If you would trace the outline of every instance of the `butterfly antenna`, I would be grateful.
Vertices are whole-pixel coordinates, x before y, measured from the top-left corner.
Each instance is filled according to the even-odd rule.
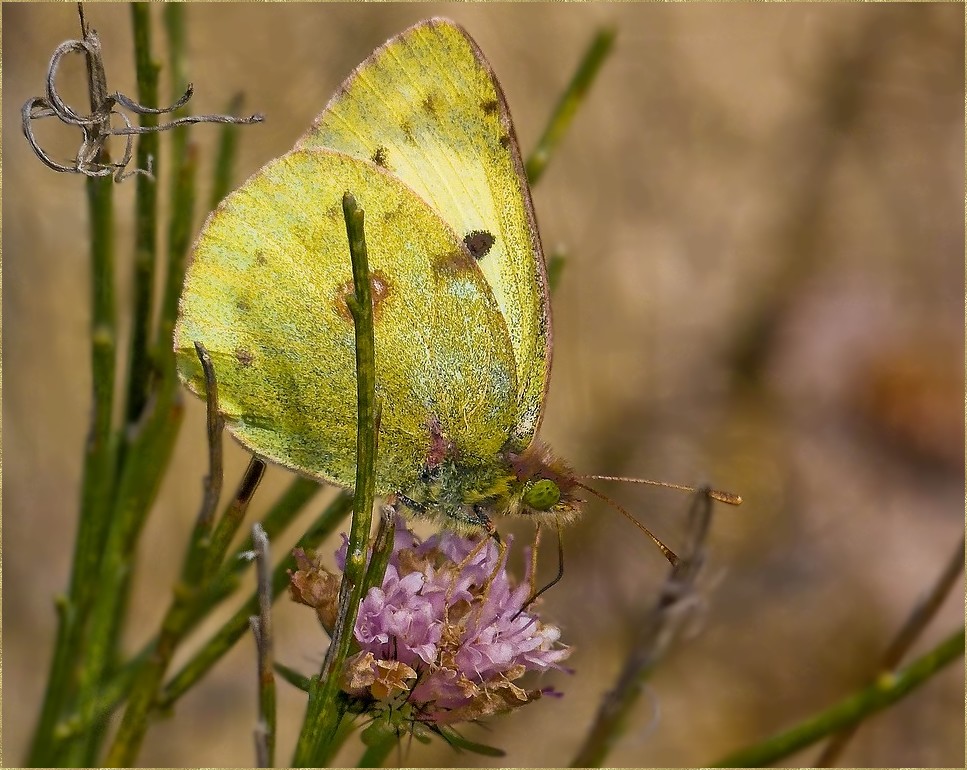
[[[585,490],[591,493],[610,505],[627,517],[631,522],[648,536],[661,551],[671,565],[675,566],[678,562],[678,556],[669,548],[654,534],[642,524],[629,512],[615,501],[604,494],[580,482],[575,480],[575,484]],[[597,477],[582,477],[585,478],[599,478]]]
[[[627,477],[598,475],[585,475],[580,478],[592,480],[601,480],[618,481],[642,484],[663,487],[688,492],[694,492],[699,491],[694,487],[690,486],[644,479]],[[710,489],[706,492],[711,499],[735,506],[741,505],[743,501],[742,497],[736,494],[718,490]]]

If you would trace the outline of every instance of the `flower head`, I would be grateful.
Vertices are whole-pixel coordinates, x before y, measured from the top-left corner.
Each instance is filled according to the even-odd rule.
[[[530,590],[527,581],[516,585],[507,570],[507,549],[490,539],[483,541],[444,531],[421,542],[397,517],[394,548],[381,586],[370,589],[361,603],[353,634],[359,650],[347,660],[341,681],[344,691],[357,698],[384,704],[407,702],[419,721],[440,725],[479,718],[512,709],[539,697],[543,690],[522,688],[517,681],[528,672],[558,668],[571,650],[559,643],[560,630],[542,622],[525,606]],[[297,552],[299,570],[292,575],[292,593],[297,600],[315,607],[324,625],[330,625],[339,580]],[[345,568],[346,539],[336,555],[339,568]]]

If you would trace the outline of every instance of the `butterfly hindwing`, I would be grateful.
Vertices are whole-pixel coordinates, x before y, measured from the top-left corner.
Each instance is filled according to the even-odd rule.
[[[550,364],[550,326],[545,267],[528,187],[507,105],[497,80],[478,47],[460,27],[446,20],[434,19],[416,25],[387,42],[358,67],[339,90],[296,147],[328,147],[378,164],[414,190],[455,232],[474,259],[490,287],[510,336],[517,382],[515,417],[507,437],[520,448],[529,444],[539,424]]]
[[[351,267],[341,203],[344,191],[351,191],[364,209],[374,306],[378,392],[382,400],[376,492],[385,493],[407,488],[423,469],[434,431],[444,431],[462,453],[498,453],[516,421],[518,389],[510,337],[492,292],[463,246],[461,238],[408,186],[374,164],[326,149],[291,152],[263,167],[212,214],[195,245],[182,296],[175,346],[180,374],[199,395],[205,390],[193,343],[201,342],[212,356],[219,387],[219,404],[232,434],[258,454],[309,475],[351,487],[355,481],[356,399],[354,328],[345,300],[352,288]]]

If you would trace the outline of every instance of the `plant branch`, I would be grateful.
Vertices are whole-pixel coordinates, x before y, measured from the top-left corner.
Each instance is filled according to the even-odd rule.
[[[696,494],[689,513],[687,541],[660,592],[658,601],[642,624],[638,638],[627,659],[615,686],[605,697],[584,743],[571,763],[571,767],[599,767],[624,731],[629,714],[638,700],[645,681],[672,644],[679,636],[696,605],[695,596],[695,584],[705,560],[705,542],[712,514],[713,502],[708,489],[701,489]]]
[[[157,185],[155,177],[140,173],[137,177],[135,196],[135,233],[132,308],[133,317],[129,353],[125,421],[129,424],[136,424],[147,402],[152,364],[149,352],[149,342],[153,313],[154,285],[157,257]],[[137,78],[138,96],[142,104],[158,104],[159,65],[153,58],[151,48],[151,10],[146,3],[135,2],[130,4],[134,37],[134,54]],[[139,114],[140,126],[146,130],[137,145],[136,163],[138,168],[150,169],[160,164],[160,142],[157,132],[158,114],[150,111]]]
[[[351,645],[358,609],[366,588],[366,573],[374,498],[379,403],[375,394],[376,371],[372,299],[364,227],[364,212],[348,191],[342,199],[350,252],[355,293],[346,299],[355,324],[358,410],[356,480],[351,528],[339,598],[339,612],[334,634],[320,674],[312,680],[305,717],[293,760],[294,766],[312,766],[320,764],[319,758],[326,755],[344,714],[344,698],[339,697],[341,673]]]
[[[947,665],[964,655],[965,633],[962,627],[933,649],[899,671],[883,675],[874,683],[794,727],[777,734],[758,743],[730,754],[712,765],[714,767],[761,767],[773,764],[812,744],[861,721],[895,703],[918,688]]]
[[[128,705],[120,726],[106,757],[105,765],[113,767],[130,766],[134,764],[148,726],[148,718],[162,680],[175,650],[190,625],[192,614],[192,604],[199,591],[197,583],[205,555],[205,551],[222,485],[222,433],[225,423],[218,410],[216,375],[210,357],[202,344],[195,342],[195,348],[205,376],[207,409],[207,429],[210,452],[210,472],[206,480],[202,504],[190,542],[179,585],[163,620],[156,645],[136,677],[129,694]]]
[[[893,671],[900,663],[926,627],[936,614],[954,586],[959,583],[958,578],[963,572],[965,556],[965,540],[963,537],[953,552],[944,569],[926,595],[920,599],[885,652],[879,666],[881,676]],[[828,767],[834,764],[857,730],[860,723],[856,723],[833,736],[823,751],[816,764],[817,767]]]
[[[249,598],[223,626],[192,657],[165,686],[157,702],[158,709],[168,709],[192,686],[199,681],[244,634],[249,628],[248,618],[258,611],[258,596],[254,591]],[[348,493],[342,493],[327,507],[297,543],[297,548],[311,549],[336,531],[352,506],[352,499]],[[295,559],[290,554],[275,567],[272,579],[272,591],[275,598],[283,593],[289,582],[289,571],[296,569]]]
[[[585,53],[565,91],[561,95],[540,139],[525,165],[526,174],[531,186],[536,185],[544,173],[554,151],[565,134],[612,47],[616,33],[613,28],[606,28],[598,31]]]
[[[250,617],[251,626],[256,640],[258,661],[259,717],[255,731],[257,763],[259,767],[270,767],[274,765],[276,727],[276,691],[273,664],[273,638],[271,616],[273,597],[270,571],[269,540],[260,524],[256,523],[252,530],[257,573],[259,615]]]

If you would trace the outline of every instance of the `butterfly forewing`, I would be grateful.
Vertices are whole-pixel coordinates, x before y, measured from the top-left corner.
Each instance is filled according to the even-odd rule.
[[[520,448],[529,444],[539,424],[550,364],[550,325],[545,269],[529,191],[507,105],[496,78],[477,46],[461,28],[449,21],[434,19],[410,28],[378,49],[347,79],[297,147],[328,147],[374,162],[407,184],[452,228],[476,261],[492,292],[511,341],[517,384],[514,424],[505,437]]]

